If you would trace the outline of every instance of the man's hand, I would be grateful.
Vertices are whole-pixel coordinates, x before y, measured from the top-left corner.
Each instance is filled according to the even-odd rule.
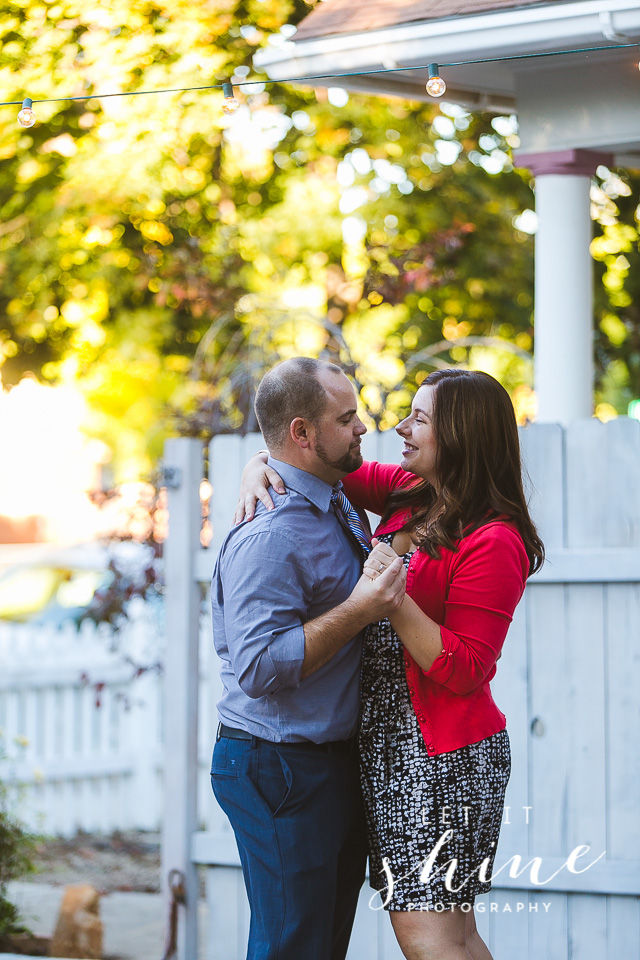
[[[366,624],[388,617],[401,606],[406,590],[406,572],[402,559],[396,555],[391,559],[385,552],[385,567],[379,572],[380,561],[374,561],[376,569],[375,575],[371,576],[368,571],[364,572],[346,603],[353,603],[357,609],[361,610]],[[387,547],[383,544],[378,544],[372,554],[380,547]]]
[[[260,500],[269,511],[275,507],[268,492],[270,485],[279,493],[285,493],[285,488],[281,477],[272,469],[266,465],[268,455],[267,451],[261,451],[249,460],[242,473],[239,495],[234,516],[234,526],[245,520],[249,521],[253,519],[257,501]]]

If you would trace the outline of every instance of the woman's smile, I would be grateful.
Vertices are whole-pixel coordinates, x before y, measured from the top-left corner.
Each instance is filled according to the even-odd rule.
[[[396,431],[402,439],[404,444],[402,452],[401,465],[410,472],[436,486],[437,443],[433,424],[435,397],[435,387],[423,384],[417,391],[410,414],[396,427]],[[419,443],[412,442],[414,435]],[[407,440],[409,436],[413,437],[411,441]]]

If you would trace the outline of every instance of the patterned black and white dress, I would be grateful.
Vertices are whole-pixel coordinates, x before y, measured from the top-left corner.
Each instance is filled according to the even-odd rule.
[[[414,711],[407,685],[402,644],[387,619],[368,627],[364,646],[360,740],[361,774],[370,847],[370,882],[387,910],[445,910],[454,905],[473,904],[476,895],[489,892],[491,871],[503,813],[505,792],[510,772],[510,747],[506,730],[474,744],[437,756],[429,756]],[[390,543],[394,534],[380,535],[379,540]],[[402,558],[408,568],[411,552]]]

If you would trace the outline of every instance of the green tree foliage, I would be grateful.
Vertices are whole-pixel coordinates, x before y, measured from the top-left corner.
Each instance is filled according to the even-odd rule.
[[[596,285],[596,342],[597,400],[611,405],[620,413],[626,413],[629,402],[640,397],[640,171],[611,171],[603,167],[598,170],[599,176],[592,192],[596,232],[591,249],[596,262],[596,275],[600,281]]]
[[[387,426],[402,412],[409,395],[398,387],[406,373],[417,383],[434,364],[445,362],[489,363],[509,389],[531,378],[533,240],[516,218],[534,203],[527,173],[513,169],[509,152],[518,142],[510,119],[468,114],[453,104],[418,103],[272,84],[240,88],[241,107],[232,119],[222,116],[220,90],[35,104],[39,124],[25,131],[15,123],[16,107],[2,108],[0,153],[0,345],[4,383],[14,383],[28,370],[52,382],[73,380],[82,386],[94,411],[90,430],[113,446],[120,479],[151,467],[172,424],[195,434],[250,427],[251,389],[266,363],[299,352],[321,352],[351,365],[374,418],[388,397]],[[53,5],[34,0],[12,0],[0,14],[0,81],[6,100],[205,85],[248,76],[257,46],[283,41],[312,5],[301,0],[153,0],[61,0]],[[605,330],[601,346],[602,368],[616,355],[628,366],[633,333],[617,346]],[[512,349],[489,354],[477,337],[506,340]],[[632,222],[631,203],[614,214],[612,227]],[[638,323],[610,307],[622,325]]]

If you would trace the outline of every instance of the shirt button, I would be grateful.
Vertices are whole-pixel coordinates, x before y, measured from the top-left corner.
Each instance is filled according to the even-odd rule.
[[[428,750],[433,751],[434,749],[434,747],[433,743],[427,743],[426,745]]]

